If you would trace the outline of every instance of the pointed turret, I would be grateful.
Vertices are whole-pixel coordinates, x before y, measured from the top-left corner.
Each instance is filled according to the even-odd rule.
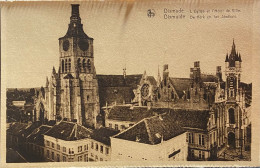
[[[238,58],[236,50],[236,46],[235,45],[234,40],[233,38],[233,43],[232,47],[231,52],[228,59],[229,61],[229,66],[231,67],[235,67],[235,62]]]
[[[227,52],[225,62],[228,62],[229,61],[228,57],[228,53]]]
[[[56,71],[54,65],[53,67],[52,74],[56,74]]]
[[[49,85],[49,81],[47,76],[46,79],[46,89]]]
[[[242,62],[241,56],[239,52],[239,61]]]

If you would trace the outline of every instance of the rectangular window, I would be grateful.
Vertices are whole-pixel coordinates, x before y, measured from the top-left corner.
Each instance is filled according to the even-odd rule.
[[[50,153],[48,149],[47,151],[47,158],[51,157],[50,156]]]
[[[96,142],[95,147],[96,151],[98,151],[98,144]]]
[[[54,159],[54,152],[52,152],[51,157],[53,161]]]
[[[66,152],[66,147],[63,147],[63,152]]]
[[[202,151],[202,159],[205,160],[205,153],[206,152]]]
[[[194,134],[192,133],[188,133],[189,137],[189,143],[194,143]]]
[[[112,128],[112,124],[110,122],[109,124],[109,128]]]
[[[199,151],[199,159],[203,158],[202,157],[201,151]]]
[[[84,146],[84,151],[88,150],[87,149],[87,146],[85,144]]]
[[[106,155],[110,154],[109,153],[109,148],[108,147],[104,148],[106,149]]]
[[[78,156],[78,161],[81,162],[82,162],[82,156]]]
[[[63,156],[63,162],[66,162],[66,156]]]
[[[94,149],[94,144],[95,143],[91,142],[91,149]]]
[[[100,152],[103,153],[103,146],[101,144],[100,148]]]
[[[84,161],[87,162],[88,162],[88,154],[85,154],[84,157]]]
[[[115,124],[115,130],[118,130],[118,124]]]
[[[57,154],[57,162],[60,162],[60,156],[61,155]]]
[[[82,152],[82,146],[79,146],[78,148],[78,152]]]
[[[191,150],[191,157],[194,158],[194,150]]]
[[[61,145],[57,144],[57,150],[60,150],[60,146]]]
[[[52,141],[52,148],[54,148],[54,143]]]
[[[203,145],[204,147],[204,135],[199,134],[199,145]]]
[[[122,131],[123,130],[125,129],[125,126],[123,125],[120,126]]]
[[[47,142],[47,146],[50,146],[50,142],[49,141],[45,141]]]

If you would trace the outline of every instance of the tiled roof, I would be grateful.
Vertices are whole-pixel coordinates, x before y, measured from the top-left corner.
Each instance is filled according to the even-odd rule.
[[[157,84],[157,82],[153,76],[149,76],[148,75],[147,80],[149,80],[151,84],[156,86]]]
[[[118,132],[119,134],[119,130],[115,130],[110,128],[106,128],[102,127],[102,128],[94,130],[91,136],[91,138],[97,141],[107,145],[110,145],[110,137],[117,134]]]
[[[174,78],[170,77],[170,81],[174,87],[179,97],[182,98],[183,94],[184,96],[184,91],[187,91],[188,90],[190,86],[191,80],[190,78]]]
[[[55,125],[47,132],[44,134],[58,139],[67,140],[65,141],[70,141],[87,138],[91,136],[90,135],[92,131],[76,123],[69,122],[63,121],[59,123],[58,123]]]
[[[38,120],[37,122],[33,122],[32,124],[28,126],[20,132],[23,137],[26,137],[33,132],[36,128],[40,127],[41,124]]]
[[[136,74],[138,75],[127,75],[126,74],[125,79],[123,75],[97,75],[97,76],[99,87],[129,87],[136,88],[139,83],[142,76],[141,74]]]
[[[161,114],[168,111],[168,109],[164,108],[152,108],[136,106],[126,105],[119,105],[117,106],[113,106],[110,110],[108,115],[107,118],[113,120],[126,121],[137,122],[143,119],[143,118],[150,117],[156,114]]]
[[[123,139],[131,141],[137,141],[141,143],[152,144],[159,144],[162,140],[166,141],[172,138],[181,134],[187,130],[191,128],[196,128],[201,129],[205,131],[207,130],[207,125],[209,117],[209,111],[205,110],[192,110],[174,109],[170,109],[170,112],[165,112],[164,114],[153,116],[149,118],[145,118],[133,126],[122,132],[114,136],[116,138]]]
[[[130,103],[131,103],[131,101],[134,97],[133,89],[137,88],[138,83],[139,85],[140,80],[142,77],[142,75],[126,75],[125,79],[123,75],[97,75],[99,89],[100,103],[101,107],[105,106],[107,104],[105,103],[111,104],[116,102],[117,104]]]
[[[27,138],[28,142],[34,143],[42,146],[44,145],[44,139],[43,134],[47,132],[51,127],[52,126],[41,125],[43,126],[39,126],[41,127],[35,129]]]
[[[178,121],[178,125],[179,124],[183,127],[194,128],[203,129],[201,130],[206,130],[207,129],[207,125],[209,117],[209,110],[201,110],[183,109],[172,109],[170,112],[170,114],[172,118],[172,120]]]
[[[166,141],[185,132],[180,125],[176,124],[177,121],[172,120],[170,119],[172,118],[165,114],[162,114],[162,115],[150,117],[151,118],[146,118],[141,121],[134,126],[124,132],[121,133],[114,137],[124,139],[132,141],[136,141],[140,143],[153,144],[158,144],[162,141]]]
[[[218,81],[218,77],[216,75],[206,74],[201,74],[202,83],[203,82],[217,82]]]
[[[7,133],[8,132],[14,135],[20,135],[21,133],[20,132],[24,129],[30,125],[24,123],[14,122],[15,123],[11,123],[9,128],[7,129]]]

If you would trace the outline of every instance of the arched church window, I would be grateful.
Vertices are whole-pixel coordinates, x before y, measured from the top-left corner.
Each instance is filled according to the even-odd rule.
[[[87,64],[87,68],[90,72],[91,68],[91,63],[89,59],[88,59]]]
[[[64,74],[64,60],[62,60],[62,71]]]
[[[78,58],[77,63],[79,72],[81,72],[81,63],[80,58]]]
[[[67,72],[67,65],[68,67],[67,63],[67,59],[65,59],[65,72]]]
[[[68,64],[68,70],[71,71],[71,59],[69,59]]]
[[[229,123],[231,124],[235,124],[235,117],[234,110],[235,109],[231,108],[228,110],[229,114]]]
[[[87,66],[86,61],[87,60],[83,59],[83,64],[82,62],[83,66],[83,70],[85,71]]]

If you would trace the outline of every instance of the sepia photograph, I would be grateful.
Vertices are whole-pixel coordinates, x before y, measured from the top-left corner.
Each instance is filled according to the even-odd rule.
[[[1,2],[1,162],[7,166],[26,167],[39,164],[43,166],[63,166],[118,165],[123,166],[140,165],[160,166],[193,165],[252,165],[259,166],[259,143],[258,130],[259,112],[254,105],[259,99],[253,96],[260,90],[254,88],[259,86],[259,45],[259,23],[259,1],[229,0],[211,1],[213,0],[197,1],[172,0],[168,1],[153,0],[132,1],[128,1],[40,2]]]

